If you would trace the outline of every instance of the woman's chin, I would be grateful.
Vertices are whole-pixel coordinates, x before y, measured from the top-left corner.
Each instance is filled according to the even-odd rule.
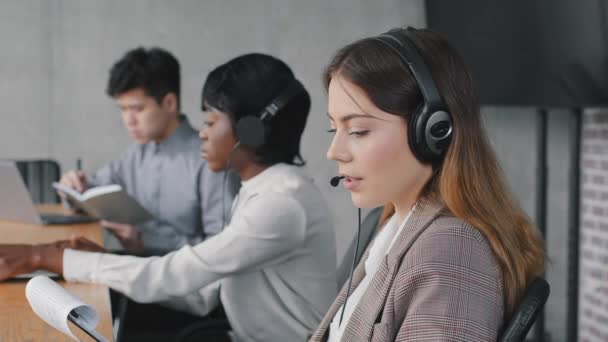
[[[351,199],[355,207],[363,209],[370,209],[378,207],[383,205],[383,203],[380,203],[371,198],[360,193],[355,192],[351,192]]]

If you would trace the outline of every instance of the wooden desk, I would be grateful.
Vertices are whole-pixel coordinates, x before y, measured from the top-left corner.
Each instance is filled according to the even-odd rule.
[[[4,342],[21,341],[74,341],[67,336],[53,328],[40,319],[31,309],[25,295],[26,280],[22,281],[11,280],[0,283],[0,341]],[[99,244],[103,244],[103,238],[101,229],[98,223],[57,226],[43,226],[4,221],[0,221],[0,243],[45,243],[68,238],[73,235],[83,236]],[[97,330],[106,338],[113,342],[111,312],[108,287],[100,285],[71,283],[59,280],[59,283],[95,309],[101,317]],[[50,212],[63,212],[64,209],[56,205],[45,205],[39,207],[41,211]],[[75,328],[71,329],[81,341],[92,341],[88,336]]]

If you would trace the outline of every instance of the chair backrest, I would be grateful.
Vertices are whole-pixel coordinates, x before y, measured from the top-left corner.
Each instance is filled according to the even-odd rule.
[[[59,203],[59,198],[56,192],[52,187],[52,183],[58,181],[61,175],[60,165],[54,160],[47,159],[43,160],[15,160],[18,169],[30,193],[31,197],[35,204],[44,203]]]
[[[355,264],[359,262],[366,248],[371,241],[377,230],[377,226],[382,212],[383,207],[377,207],[368,213],[362,222],[359,246]],[[354,252],[356,240],[355,242],[356,235],[355,235],[338,268],[337,276],[339,288],[341,288],[350,275],[350,270],[353,262],[352,257]]]
[[[524,296],[519,305],[513,314],[510,320],[505,327],[503,332],[498,341],[501,342],[518,342],[523,341],[535,320],[538,314],[542,309],[550,293],[550,287],[546,280],[536,277],[528,287]]]

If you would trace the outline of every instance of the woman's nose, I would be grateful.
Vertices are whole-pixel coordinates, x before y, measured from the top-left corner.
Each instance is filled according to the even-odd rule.
[[[340,135],[336,133],[333,138],[329,148],[327,151],[326,156],[327,159],[337,161],[343,162],[347,162],[351,160],[350,154],[347,149],[343,140]]]
[[[199,134],[198,135],[201,140],[206,141],[208,138],[208,133],[206,129],[204,127],[199,130]]]

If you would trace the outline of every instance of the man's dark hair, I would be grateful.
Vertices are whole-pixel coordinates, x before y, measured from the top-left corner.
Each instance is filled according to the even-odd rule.
[[[248,115],[260,117],[261,111],[285,90],[295,79],[293,72],[283,61],[268,55],[256,53],[243,55],[233,59],[210,72],[203,87],[202,96],[202,111],[214,108],[228,114],[234,127],[235,123],[241,118]],[[311,104],[308,92],[304,89],[292,99],[268,121],[269,132],[263,145],[255,151],[259,163],[269,165],[280,163],[303,165],[304,161],[300,153],[300,138],[305,127]]]
[[[112,66],[106,92],[110,97],[115,97],[128,91],[138,88],[143,89],[146,95],[152,97],[160,104],[165,95],[169,93],[175,93],[179,109],[180,95],[180,70],[179,63],[173,55],[164,49],[158,48],[153,48],[147,49],[140,47],[129,51],[119,60]]]

